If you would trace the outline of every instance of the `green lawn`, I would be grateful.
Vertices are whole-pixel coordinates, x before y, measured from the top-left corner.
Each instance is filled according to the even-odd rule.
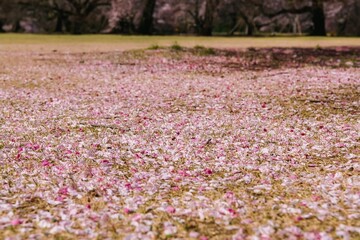
[[[310,48],[319,46],[323,47],[346,46],[360,46],[360,38],[316,37],[224,37],[205,37],[183,36],[132,36],[110,35],[82,35],[78,36],[68,35],[42,35],[20,34],[0,34],[0,51],[23,51],[46,52],[55,50],[62,51],[80,52],[99,51],[117,51],[146,48],[152,45],[169,46],[176,42],[183,46],[192,47],[196,45],[202,45],[207,47],[220,48],[240,48],[257,47],[310,47]]]

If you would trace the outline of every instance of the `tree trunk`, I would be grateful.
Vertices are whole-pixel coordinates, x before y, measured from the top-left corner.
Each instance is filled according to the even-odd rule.
[[[144,8],[142,14],[138,29],[138,33],[147,35],[151,35],[152,33],[153,19],[153,15],[155,8],[156,4],[156,0],[145,0]]]
[[[83,33],[82,24],[83,26],[83,21],[82,17],[76,16],[73,17],[71,33],[74,34],[81,34]]]
[[[202,29],[201,30],[200,35],[207,36],[211,36],[212,34],[213,24],[214,16],[214,12],[216,7],[215,4],[215,0],[207,0],[206,3],[204,16]]]
[[[16,20],[13,26],[12,27],[12,32],[20,32],[21,28],[20,24],[20,20]]]
[[[253,36],[254,32],[254,27],[252,23],[249,19],[245,14],[241,14],[243,15],[243,19],[246,25],[246,33],[245,31],[246,36]]]
[[[254,28],[252,24],[251,23],[247,23],[246,22],[247,26],[246,36],[253,36],[254,32]]]
[[[353,1],[355,2],[351,4],[349,2],[346,6],[347,12],[347,17],[341,26],[340,24],[339,35],[352,36],[360,36],[360,27],[359,23],[360,7],[360,2],[358,1]]]
[[[214,15],[217,7],[219,3],[219,0],[207,0],[206,2],[205,11],[203,19],[201,28],[199,32],[200,35],[205,36],[211,36],[212,34],[214,18]]]
[[[3,24],[1,20],[0,21],[0,33],[4,32],[3,28]]]
[[[229,37],[230,36],[234,35],[235,31],[238,30],[239,26],[240,28],[240,20],[237,20],[236,24],[234,25],[232,29],[228,32]]]
[[[63,20],[64,16],[62,12],[60,10],[57,14],[57,20],[55,30],[56,33],[62,33],[63,31]]]
[[[312,15],[312,19],[314,26],[313,30],[311,34],[313,36],[326,36],[325,21],[325,16],[323,3],[322,1],[314,0],[313,3]]]
[[[239,11],[239,13],[241,17],[244,21],[246,26],[245,35],[248,36],[253,36],[254,34],[254,25],[253,23],[244,12]]]

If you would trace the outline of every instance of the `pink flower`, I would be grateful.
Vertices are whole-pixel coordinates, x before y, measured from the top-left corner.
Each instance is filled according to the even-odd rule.
[[[189,175],[185,172],[187,171],[182,170],[178,170],[178,174],[184,177],[185,177]]]
[[[125,214],[131,214],[133,211],[128,208],[124,208],[124,210],[123,210]]]
[[[134,188],[132,186],[131,183],[126,183],[125,186],[127,190],[130,190]]]
[[[60,202],[64,201],[65,198],[64,197],[60,195],[61,196],[57,196],[55,199],[56,201],[60,201]]]
[[[32,147],[32,150],[36,151],[40,149],[40,145],[36,144],[32,145],[31,149]]]
[[[172,186],[172,190],[177,191],[181,190],[180,189],[178,186],[174,186],[173,188]]]
[[[290,175],[290,177],[289,178],[293,180],[296,180],[297,178],[297,176],[295,175]]]
[[[41,165],[45,167],[51,166],[51,162],[49,160],[45,160],[41,162],[43,163]]]
[[[207,168],[204,170],[205,174],[210,175],[214,172],[210,169],[208,168]]]
[[[231,191],[229,191],[225,193],[225,197],[228,199],[230,199],[234,198],[234,193]]]
[[[59,195],[68,195],[69,194],[68,189],[68,187],[63,187],[59,189],[58,192]]]
[[[315,195],[314,195],[311,197],[313,201],[318,201],[322,199],[321,196]]]
[[[66,149],[65,154],[72,154],[72,151],[71,150],[67,150]]]
[[[167,206],[166,209],[167,212],[171,214],[173,214],[177,211],[176,210],[175,208],[171,206]]]
[[[232,215],[234,216],[237,215],[236,211],[234,209],[230,208],[228,210],[231,214]]]
[[[13,219],[11,222],[11,225],[14,226],[16,226],[21,224],[24,222],[20,219],[16,218],[17,219]]]

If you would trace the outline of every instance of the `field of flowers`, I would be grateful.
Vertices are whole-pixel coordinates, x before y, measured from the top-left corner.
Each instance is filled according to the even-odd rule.
[[[187,49],[175,45],[169,48],[154,46],[150,49],[122,52],[102,52],[74,53],[62,51],[35,54],[25,51],[4,52],[0,54],[0,239],[282,239],[360,239],[360,117],[360,49],[249,49],[242,51],[229,51],[198,47]]]

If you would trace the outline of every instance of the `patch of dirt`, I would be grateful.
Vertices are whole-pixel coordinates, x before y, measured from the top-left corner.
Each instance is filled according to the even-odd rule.
[[[164,49],[150,50],[145,51],[141,56],[143,57],[148,54],[163,55],[165,58],[180,59],[196,65],[199,64],[204,66],[208,64],[213,65],[219,65],[223,68],[231,70],[247,70],[260,71],[266,69],[289,68],[295,68],[307,66],[309,65],[314,66],[337,68],[348,68],[352,67],[356,68],[360,68],[360,48],[348,47],[326,48],[263,48],[259,49],[253,48],[249,48],[246,50],[223,50],[200,47],[196,47],[194,48],[185,48],[176,51]],[[136,55],[139,55],[138,51]]]

